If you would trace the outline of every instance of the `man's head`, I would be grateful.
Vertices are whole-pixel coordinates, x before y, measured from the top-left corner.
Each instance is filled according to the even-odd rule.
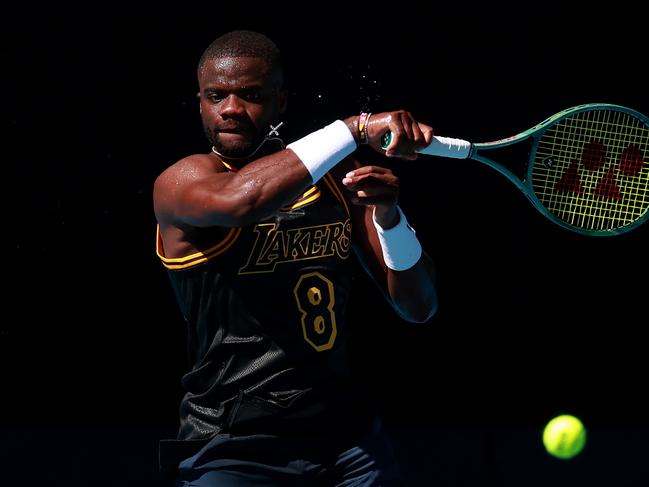
[[[283,73],[280,53],[276,45],[267,37],[259,33],[248,31],[233,31],[218,38],[208,46],[201,57],[198,67],[198,76],[201,117],[206,135],[219,153],[229,157],[246,157],[252,153],[269,130],[270,124],[276,124],[286,107],[286,92],[283,88]]]

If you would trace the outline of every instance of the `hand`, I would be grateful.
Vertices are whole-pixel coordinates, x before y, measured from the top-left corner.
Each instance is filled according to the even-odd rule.
[[[408,160],[412,160],[416,159],[418,155],[417,150],[427,146],[432,142],[433,130],[430,126],[417,122],[409,112],[402,110],[398,111],[381,113],[372,115],[369,120],[368,127],[368,133],[369,143],[371,147],[381,153],[383,153],[388,157],[395,157]],[[385,150],[381,146],[381,137],[388,131],[392,132],[392,139],[390,144]]]
[[[385,229],[391,228],[398,223],[399,217],[396,209],[399,191],[399,180],[390,169],[377,166],[364,166],[347,173],[342,182],[346,189],[356,194],[352,198],[352,202],[357,205],[368,206],[374,206],[374,216],[377,222]]]

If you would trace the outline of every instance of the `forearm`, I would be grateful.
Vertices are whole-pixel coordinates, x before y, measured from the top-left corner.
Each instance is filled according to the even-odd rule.
[[[276,164],[266,159],[251,164],[247,171],[239,173],[239,182],[245,189],[247,212],[253,221],[266,213],[274,211],[280,206],[288,202],[310,183],[315,183],[332,168],[356,149],[357,143],[353,119],[348,119],[344,122],[339,120],[288,145],[286,150],[281,153],[281,160]]]
[[[420,260],[412,267],[406,270],[398,271],[387,268],[387,290],[393,306],[404,319],[413,322],[425,322],[435,314],[438,302],[435,286],[435,278],[433,265],[431,260],[426,254],[422,254]]]
[[[283,151],[261,158],[248,164],[231,177],[223,191],[223,195],[232,195],[232,199],[237,201],[231,213],[238,226],[244,225],[265,218],[292,201],[312,183],[311,177],[307,169],[297,156],[290,150]]]
[[[423,252],[414,232],[405,219],[405,215],[394,206],[387,209],[378,207],[374,211],[373,219],[379,240],[385,266],[387,291],[393,306],[405,320],[416,322],[426,322],[437,310],[437,296],[435,288],[435,271],[431,258]]]

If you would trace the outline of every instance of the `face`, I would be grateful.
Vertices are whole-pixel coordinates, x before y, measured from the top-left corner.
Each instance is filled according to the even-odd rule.
[[[226,57],[207,61],[199,73],[199,92],[201,116],[206,136],[218,152],[229,157],[245,157],[253,152],[268,132],[271,123],[276,124],[286,105],[286,92],[281,89],[281,73],[277,70],[272,70],[264,59],[249,57]]]

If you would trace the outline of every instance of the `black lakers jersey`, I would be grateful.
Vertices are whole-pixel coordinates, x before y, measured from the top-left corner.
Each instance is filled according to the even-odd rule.
[[[273,431],[306,432],[356,421],[351,415],[364,409],[356,401],[347,360],[347,332],[345,317],[352,282],[351,253],[351,220],[348,206],[332,177],[328,174],[290,205],[263,221],[239,228],[231,228],[225,236],[200,252],[180,258],[167,258],[158,235],[158,254],[167,270],[181,309],[188,326],[188,347],[191,369],[181,379],[186,392],[181,402],[179,440],[205,439],[219,432]]]

